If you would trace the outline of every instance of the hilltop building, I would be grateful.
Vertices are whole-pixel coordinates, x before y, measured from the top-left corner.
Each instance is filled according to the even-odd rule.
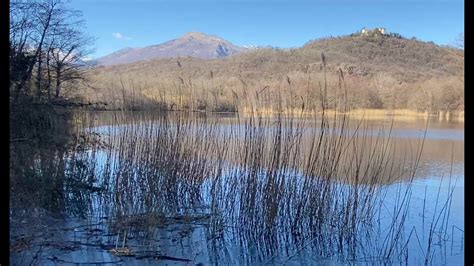
[[[372,36],[385,35],[386,33],[386,29],[384,28],[376,28],[372,30],[368,29],[366,29],[365,27],[361,29],[360,34],[362,36]]]

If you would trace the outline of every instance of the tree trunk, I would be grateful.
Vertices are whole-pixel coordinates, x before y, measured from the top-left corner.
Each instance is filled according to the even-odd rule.
[[[37,76],[36,84],[37,86],[37,96],[39,100],[41,98],[42,90],[41,92],[42,74],[42,52],[40,52],[38,59]]]
[[[49,28],[52,14],[52,10],[47,10],[49,11],[47,19],[42,31],[40,40],[34,56],[29,64],[27,73],[18,85],[16,89],[16,92],[14,102],[15,103],[17,102],[19,94],[23,89],[27,81],[31,78],[35,63],[36,63],[36,59],[38,58],[39,65],[41,65],[40,58],[41,56],[42,46],[48,30]]]
[[[59,98],[60,91],[61,87],[61,74],[60,67],[57,67],[56,70],[56,87],[55,98]]]
[[[48,50],[47,59],[46,57],[47,74],[48,79],[47,86],[47,92],[48,100],[52,99],[51,98],[51,77],[50,60],[50,53]]]

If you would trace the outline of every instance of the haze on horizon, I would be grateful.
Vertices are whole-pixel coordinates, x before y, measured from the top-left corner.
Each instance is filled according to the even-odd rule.
[[[104,56],[127,47],[143,47],[159,44],[178,38],[188,32],[199,32],[218,36],[238,46],[271,46],[283,48],[299,47],[312,40],[324,37],[350,34],[364,28],[384,27],[390,32],[396,32],[407,38],[415,37],[424,41],[431,41],[440,45],[453,45],[459,36],[464,33],[464,1],[427,1],[423,0],[381,1],[305,1],[289,1],[285,0],[261,1],[230,0],[222,1],[209,0],[197,1],[182,0],[178,1],[163,0],[159,1],[141,0],[137,1],[115,0],[71,0],[71,6],[82,11],[85,19],[88,33],[97,39],[93,58]]]

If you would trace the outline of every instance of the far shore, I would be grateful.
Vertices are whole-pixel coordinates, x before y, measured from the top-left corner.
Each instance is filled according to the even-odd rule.
[[[399,121],[411,121],[433,119],[437,119],[440,121],[464,123],[464,110],[458,111],[439,111],[431,113],[427,111],[419,111],[407,109],[384,109],[362,108],[358,108],[356,109],[352,109],[346,112],[342,112],[338,110],[330,109],[326,109],[324,112],[329,116],[340,115],[344,114],[353,119],[382,120],[389,118]],[[241,108],[237,111],[221,111],[178,109],[172,109],[148,108],[132,108],[134,109],[115,108],[102,104],[58,104],[57,106],[76,108],[78,107],[91,110],[104,111],[122,111],[126,110],[131,111],[149,111],[184,112],[206,113],[227,114],[235,114],[239,113],[244,116],[250,115],[253,113],[262,116],[272,117],[278,115],[279,113],[288,116],[293,116],[297,117],[318,114],[322,114],[321,110],[316,111],[312,110],[302,110],[297,108],[291,109],[286,109],[280,112],[274,109],[261,107],[252,107],[254,108],[245,107]]]
[[[392,118],[398,121],[413,121],[422,119],[426,120],[436,118],[440,121],[456,122],[460,122],[464,123],[464,111],[441,111],[431,114],[427,111],[422,112],[408,109],[372,109],[368,108],[366,109],[353,109],[346,112],[336,111],[338,110],[330,109],[323,111],[329,116],[340,115],[344,114],[351,118],[356,119],[381,120],[381,119]],[[282,112],[283,115],[301,116],[316,114],[314,111],[310,111],[298,109],[289,109]],[[260,108],[254,108],[253,112],[266,116],[273,116],[279,114],[275,110]],[[243,114],[251,114],[253,109],[248,108],[244,108],[242,111]],[[318,110],[316,113],[320,114],[323,112]]]

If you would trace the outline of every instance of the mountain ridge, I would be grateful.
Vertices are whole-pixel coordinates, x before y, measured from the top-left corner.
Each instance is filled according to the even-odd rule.
[[[97,65],[102,65],[106,66],[132,63],[145,60],[149,60],[165,58],[186,57],[192,57],[204,59],[210,59],[221,58],[236,55],[248,50],[249,48],[237,46],[226,40],[216,35],[206,34],[199,32],[188,32],[181,36],[181,37],[158,44],[138,48],[126,47],[110,54],[96,59],[95,61]]]
[[[111,102],[112,106],[127,106],[131,104],[140,108],[140,101],[157,101],[168,106],[179,106],[179,108],[193,108],[191,103],[214,110],[233,110],[239,106],[246,104],[249,90],[265,94],[266,108],[271,108],[284,89],[287,96],[294,100],[308,99],[304,106],[312,109],[317,108],[320,82],[327,79],[328,84],[337,88],[343,79],[352,98],[350,105],[357,108],[396,108],[425,111],[439,110],[450,111],[464,109],[464,50],[421,41],[414,38],[408,39],[395,34],[367,35],[352,34],[343,36],[323,38],[311,41],[301,47],[288,49],[272,48],[253,49],[237,55],[207,59],[189,57],[175,58],[165,58],[122,65],[96,67],[89,72],[98,90],[89,94],[104,102]],[[113,80],[118,76],[129,81],[127,85],[131,95],[140,95],[142,100],[127,104],[128,99],[118,99],[117,89],[124,90],[114,86]],[[331,94],[338,90],[330,90]]]

